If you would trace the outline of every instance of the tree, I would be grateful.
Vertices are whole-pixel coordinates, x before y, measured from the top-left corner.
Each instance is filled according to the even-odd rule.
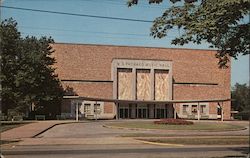
[[[240,112],[245,111],[246,111],[250,112],[250,99],[249,101],[250,95],[250,87],[248,85],[244,84],[242,84],[236,83],[232,90],[231,95],[232,95],[231,98],[234,99],[232,106],[234,110],[236,110]]]
[[[55,63],[55,59],[50,56],[54,51],[50,45],[50,44],[54,42],[52,38],[41,37],[39,40],[35,37],[28,37],[22,38],[20,34],[17,29],[17,23],[12,19],[8,19],[1,22],[0,26],[1,48],[2,51],[1,56],[1,71],[2,71],[0,76],[2,85],[2,104],[3,112],[6,113],[8,109],[14,109],[20,112],[25,112],[29,109],[32,104],[35,105],[36,110],[42,109],[47,112],[50,110],[54,111],[56,113],[60,113],[60,106],[63,94],[63,89],[61,85],[57,76],[54,71],[55,69],[51,67]]]
[[[14,21],[8,20],[10,21],[5,21],[1,23],[0,28],[1,58],[1,80],[2,92],[1,90],[2,104],[3,112],[6,112],[7,106],[8,104],[8,108],[14,108],[14,105],[18,103],[17,99],[18,93],[14,84],[15,80],[15,74],[17,74],[17,69],[18,65],[17,65],[16,61],[18,54],[18,50],[20,38],[20,34],[17,29],[16,27],[17,23],[12,22]]]
[[[192,42],[196,44],[201,44],[202,40],[210,43],[210,47],[218,49],[216,56],[219,60],[220,67],[227,67],[227,62],[229,61],[229,57],[234,57],[236,60],[239,53],[244,55],[249,54],[250,44],[250,27],[249,20],[247,24],[243,22],[242,19],[248,16],[249,18],[250,10],[250,0],[169,0],[174,4],[177,2],[182,2],[183,5],[176,6],[174,5],[165,11],[162,16],[155,19],[151,28],[151,35],[155,38],[164,38],[170,30],[175,28],[183,30],[181,35],[172,40],[172,44],[178,45],[183,45]],[[138,0],[128,0],[128,7],[138,3]],[[149,0],[149,3],[160,3],[164,0]]]
[[[234,99],[232,103],[232,105],[233,109],[239,111],[239,113],[235,116],[238,118],[245,120],[249,120],[250,118],[250,99],[249,101],[250,95],[250,89],[249,85],[244,84],[240,84],[236,83],[232,90],[231,94],[231,98]]]

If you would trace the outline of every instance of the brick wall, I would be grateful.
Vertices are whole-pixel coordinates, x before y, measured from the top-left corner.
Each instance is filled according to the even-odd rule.
[[[217,65],[218,61],[215,57],[216,51],[208,50],[177,49],[155,48],[136,47],[118,46],[89,45],[79,44],[63,44],[57,43],[52,45],[55,50],[54,56],[57,63],[55,64],[56,72],[61,80],[85,80],[81,82],[63,82],[63,86],[71,86],[79,95],[84,96],[106,98],[113,98],[112,90],[112,82],[104,82],[107,81],[111,81],[111,63],[114,58],[118,59],[139,59],[162,60],[169,60],[173,61],[173,99],[177,100],[181,100],[185,99],[189,100],[194,99],[223,99],[230,98],[230,68],[226,69],[219,69]],[[229,119],[230,115],[230,102],[224,104],[226,110],[224,110],[226,119]],[[206,83],[206,85],[198,84],[187,84],[190,83]],[[102,82],[89,82],[93,80],[96,81],[104,81]],[[112,111],[110,108],[106,111]]]
[[[73,88],[77,95],[82,96],[88,97],[103,98],[111,98],[113,97],[112,88],[112,83],[98,82],[62,82],[64,87],[69,87]]]

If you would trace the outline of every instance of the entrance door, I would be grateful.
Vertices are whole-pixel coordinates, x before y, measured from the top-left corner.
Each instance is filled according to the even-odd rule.
[[[138,107],[137,108],[138,112],[138,116],[136,117],[141,118],[148,118],[148,109],[147,105],[137,105]]]
[[[156,111],[156,117],[159,118],[164,118],[164,113],[165,109],[156,109],[157,113]]]
[[[155,114],[156,118],[160,119],[161,118],[167,118],[167,109],[166,105],[156,105],[155,112]]]
[[[138,118],[148,118],[147,113],[148,110],[146,109],[138,109]]]
[[[119,118],[121,118],[125,119],[129,118],[129,106],[127,105],[121,105],[119,108]]]

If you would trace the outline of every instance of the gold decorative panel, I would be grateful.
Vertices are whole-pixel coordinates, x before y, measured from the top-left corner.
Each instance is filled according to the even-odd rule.
[[[128,100],[132,99],[132,82],[133,80],[132,69],[117,69],[118,77],[118,99],[121,99]]]
[[[150,84],[151,86],[150,77],[150,70],[137,70],[137,100],[150,100],[150,89],[151,91]]]
[[[155,100],[163,101],[164,100],[168,100],[169,98],[169,75],[167,70],[155,70]]]

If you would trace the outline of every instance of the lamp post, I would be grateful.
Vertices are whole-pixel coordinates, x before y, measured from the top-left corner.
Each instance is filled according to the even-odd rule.
[[[224,112],[223,107],[223,103],[222,101],[221,110],[221,121],[224,121]]]
[[[74,104],[76,104],[76,121],[79,121],[78,116],[79,107],[78,106],[78,101]]]
[[[197,111],[198,122],[200,119],[200,103],[198,101],[198,108],[197,106],[198,111],[197,109],[198,113]]]
[[[176,116],[176,103],[174,103],[174,119],[178,118]]]

